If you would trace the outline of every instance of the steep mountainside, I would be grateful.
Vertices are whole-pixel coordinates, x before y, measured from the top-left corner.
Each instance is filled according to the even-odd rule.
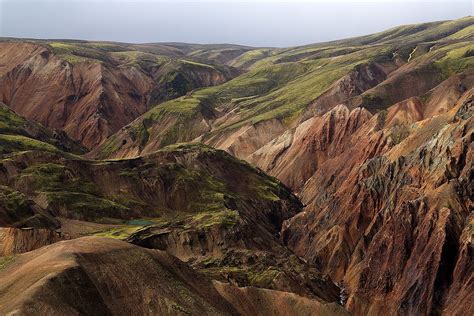
[[[474,18],[468,17],[454,21],[431,23],[410,27],[401,27],[377,34],[356,39],[285,49],[266,50],[266,54],[256,53],[259,57],[246,73],[221,85],[196,91],[183,97],[159,105],[113,135],[104,144],[93,151],[92,155],[98,157],[132,157],[157,150],[171,143],[186,141],[200,141],[227,151],[240,158],[245,159],[273,139],[307,119],[324,114],[342,102],[351,108],[363,107],[374,113],[395,103],[414,96],[423,95],[449,77],[473,66],[472,38],[458,38],[456,34],[461,33],[473,25]],[[241,59],[253,50],[240,55]]]
[[[133,159],[101,161],[87,160],[81,157],[61,150],[30,135],[0,135],[0,224],[9,228],[0,228],[0,255],[9,256],[28,251],[62,240],[89,235],[97,235],[120,239],[145,247],[165,250],[190,264],[213,279],[240,285],[288,291],[312,298],[331,302],[339,300],[339,288],[317,270],[309,266],[285,248],[278,237],[283,221],[297,214],[302,206],[298,199],[276,179],[222,151],[198,144],[181,144],[170,146],[152,154]],[[9,119],[9,130],[22,118],[9,111],[5,111]]]
[[[222,83],[238,74],[237,70],[226,66],[198,63],[183,55],[179,50],[164,46],[147,46],[118,44],[114,43],[34,41],[29,42],[12,40],[0,42],[0,102],[4,103],[25,117],[49,127],[63,130],[71,137],[91,149],[109,136],[156,104],[185,94],[193,89]]]
[[[474,165],[473,161],[473,103],[474,89],[472,88],[460,96],[452,109],[440,115],[415,122],[408,114],[412,111],[408,106],[400,110],[398,104],[390,108],[387,114],[380,113],[363,121],[355,129],[350,120],[358,114],[343,107],[333,113],[340,130],[351,126],[355,130],[347,139],[345,148],[333,151],[339,145],[338,129],[329,130],[329,150],[314,168],[314,172],[301,189],[302,201],[307,205],[305,211],[285,223],[282,235],[286,245],[343,284],[349,294],[348,309],[356,314],[378,314],[383,312],[407,314],[461,314],[472,311],[473,290],[472,285],[472,226]],[[398,117],[410,117],[395,124],[389,119],[394,111],[405,112]],[[300,148],[306,144],[294,145]]]

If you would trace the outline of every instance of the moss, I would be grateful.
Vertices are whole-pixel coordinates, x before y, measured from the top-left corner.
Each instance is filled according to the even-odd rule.
[[[377,131],[381,130],[384,127],[386,119],[388,113],[387,110],[382,110],[377,113],[377,121],[374,129]]]
[[[269,56],[272,50],[268,49],[255,49],[244,53],[240,55],[236,58],[232,60],[229,64],[231,66],[239,68],[241,67],[244,68],[248,68],[257,61]]]
[[[434,63],[434,65],[442,74],[446,78],[454,74],[459,73],[465,70],[474,68],[474,56],[472,56],[472,51],[474,51],[474,45],[470,42],[463,43],[459,43],[454,45],[450,45],[447,47],[443,47],[441,51],[445,52],[445,56],[439,60]]]
[[[111,238],[115,239],[124,240],[131,236],[134,233],[138,231],[144,227],[137,225],[125,225],[123,226],[117,227],[103,231],[95,233],[94,235],[97,236]]]
[[[362,97],[362,106],[368,109],[374,109],[383,107],[384,103],[385,103],[384,98],[378,95],[370,94],[363,94]]]
[[[0,208],[2,215],[7,222],[11,222],[9,224],[18,223],[24,220],[29,217],[34,215],[31,208],[32,203],[24,194],[20,192],[4,186],[0,186]]]
[[[219,227],[228,228],[237,224],[240,218],[238,212],[226,209],[222,210],[217,210],[213,210],[196,212],[198,214],[191,214],[182,211],[164,212],[162,217],[156,218],[152,218],[132,220],[127,222],[125,224],[102,231],[95,233],[95,235],[100,236],[124,240],[128,238],[132,235],[147,227],[165,228],[172,227],[175,231],[180,229],[184,231],[191,230],[207,230],[213,227]]]
[[[37,147],[41,147],[39,142],[47,143],[61,150],[68,151],[75,153],[83,153],[85,152],[84,148],[77,143],[68,138],[64,132],[59,132],[46,129],[40,124],[28,121],[14,112],[2,103],[0,101],[0,137],[2,137],[4,143],[0,145],[3,149],[4,154],[6,152],[26,150],[36,149]],[[54,151],[51,146],[46,146],[44,149],[48,151]],[[10,137],[3,137],[3,135],[10,135]],[[0,153],[2,152],[2,148],[0,148]],[[33,141],[29,141],[29,139],[33,139]]]
[[[474,31],[474,25],[469,25],[471,26],[466,27],[451,35],[447,38],[454,39],[469,39],[473,37]]]
[[[269,267],[269,268],[263,271],[252,271],[249,275],[249,280],[252,285],[258,287],[267,288],[271,288],[273,281],[280,273],[280,271],[272,267]]]
[[[431,95],[429,92],[425,94],[421,96],[420,95],[420,99],[423,104],[426,104]]]
[[[263,201],[275,202],[281,200],[282,190],[283,186],[279,180],[273,177],[267,175],[259,169],[242,160],[237,159],[224,151],[215,149],[205,145],[197,143],[178,143],[164,148],[160,151],[187,152],[195,152],[205,155],[211,159],[215,159],[227,163],[228,168],[232,168],[235,172],[243,175],[240,181],[246,183],[246,193],[253,198],[257,198]],[[215,205],[220,209],[225,203],[225,196],[232,197],[233,191],[211,175],[186,171],[179,176],[186,182],[195,183],[203,189],[201,199],[207,205]]]
[[[11,255],[13,256],[8,256],[0,257],[0,271],[4,269],[9,266],[9,265],[15,261],[16,257],[15,255]]]
[[[276,277],[283,272],[279,268],[272,266],[268,266],[269,262],[263,263],[258,263],[254,265],[244,265],[237,263],[241,260],[238,259],[237,262],[222,266],[220,265],[229,260],[222,258],[214,258],[210,257],[202,261],[198,264],[198,268],[201,273],[205,274],[212,279],[224,281],[232,280],[240,286],[251,286],[270,289],[273,288],[273,283]]]
[[[408,128],[404,125],[399,125],[393,127],[390,132],[390,135],[395,145],[399,144],[400,143],[406,138],[409,136],[409,132]]]
[[[175,303],[171,305],[171,308],[177,311],[178,312],[183,313],[189,315],[193,314],[192,313],[188,311],[182,306],[178,304]]]
[[[23,127],[26,121],[21,117],[17,115],[12,111],[5,106],[0,103],[0,133],[6,134],[19,133],[23,134]]]
[[[0,134],[0,154],[4,154],[13,152],[17,151],[38,150],[52,152],[60,152],[57,148],[50,144],[33,139],[28,137],[17,135],[10,135]]]
[[[205,230],[211,227],[217,226],[224,227],[231,227],[235,225],[239,222],[240,217],[238,211],[228,210],[221,210],[223,211],[202,212],[195,215],[189,218],[189,222],[183,227],[186,229],[203,229]]]
[[[54,210],[60,214],[67,213],[67,217],[73,219],[93,221],[97,221],[101,219],[114,218],[125,218],[130,217],[134,214],[129,208],[108,199],[89,194],[78,192],[57,191],[53,192],[44,192],[47,197],[50,209]]]
[[[29,179],[32,189],[40,191],[71,191],[90,194],[97,194],[97,190],[94,184],[84,179],[80,174],[62,165],[51,163],[41,164],[33,165],[23,170],[19,176],[25,180]]]
[[[102,51],[89,46],[75,43],[57,42],[48,42],[49,45],[54,54],[55,54],[62,59],[72,64],[83,62],[111,62],[110,58]]]

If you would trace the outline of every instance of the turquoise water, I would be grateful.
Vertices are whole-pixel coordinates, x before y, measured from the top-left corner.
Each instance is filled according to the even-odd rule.
[[[128,225],[143,226],[150,225],[154,223],[148,220],[140,219],[134,219],[136,220],[131,220],[127,222]]]

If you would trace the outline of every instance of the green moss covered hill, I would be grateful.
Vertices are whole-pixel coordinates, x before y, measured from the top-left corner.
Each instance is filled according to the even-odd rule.
[[[397,27],[380,33],[351,39],[284,49],[251,49],[230,60],[227,64],[245,68],[245,73],[221,85],[197,90],[185,96],[160,104],[109,138],[95,153],[99,157],[117,157],[134,156],[144,152],[150,152],[175,142],[198,140],[230,151],[242,158],[249,154],[244,147],[248,145],[237,138],[250,127],[266,126],[269,140],[311,115],[321,114],[340,103],[345,102],[354,106],[363,106],[371,111],[376,112],[408,97],[421,95],[452,75],[473,70],[474,64],[472,34],[473,17],[458,20]],[[260,133],[256,135],[244,134],[248,141],[258,143],[251,150],[258,150]]]
[[[152,154],[132,159],[96,161],[86,159],[58,146],[52,132],[37,124],[31,125],[42,133],[27,132],[32,128],[26,120],[3,107],[0,117],[4,134],[0,134],[0,222],[2,226],[30,229],[52,229],[65,238],[95,235],[124,240],[146,247],[167,250],[183,260],[190,260],[198,269],[218,280],[234,279],[239,284],[279,289],[276,277],[289,279],[297,290],[309,295],[334,299],[337,292],[335,288],[328,292],[322,291],[319,283],[324,281],[318,271],[313,271],[288,251],[277,238],[283,222],[301,211],[302,204],[280,181],[265,174],[258,169],[222,151],[201,144],[178,144],[168,146]],[[263,263],[255,258],[266,258]]]

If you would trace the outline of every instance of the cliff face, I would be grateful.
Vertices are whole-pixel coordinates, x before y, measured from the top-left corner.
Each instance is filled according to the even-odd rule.
[[[472,219],[473,142],[472,100],[474,90],[461,90],[456,101],[445,113],[421,120],[423,110],[417,100],[402,102],[373,117],[354,129],[342,151],[334,153],[323,161],[301,189],[301,200],[307,205],[304,211],[285,223],[281,237],[291,249],[343,284],[348,294],[347,308],[356,314],[378,314],[384,312],[392,314],[435,314],[472,310],[472,285],[458,271],[472,273],[472,264],[466,264],[466,257],[472,249],[470,227]],[[342,116],[340,130],[355,126],[343,117],[356,115],[359,110],[353,110],[349,116],[347,108],[343,108],[347,116]],[[328,138],[331,146],[338,146],[338,129],[334,128]],[[286,155],[302,144],[294,142]],[[434,89],[431,98],[437,98],[439,90]],[[456,304],[453,300],[455,295],[463,301]],[[314,139],[325,139],[323,133]],[[280,162],[286,165],[294,160]],[[332,116],[339,112],[334,110]]]

